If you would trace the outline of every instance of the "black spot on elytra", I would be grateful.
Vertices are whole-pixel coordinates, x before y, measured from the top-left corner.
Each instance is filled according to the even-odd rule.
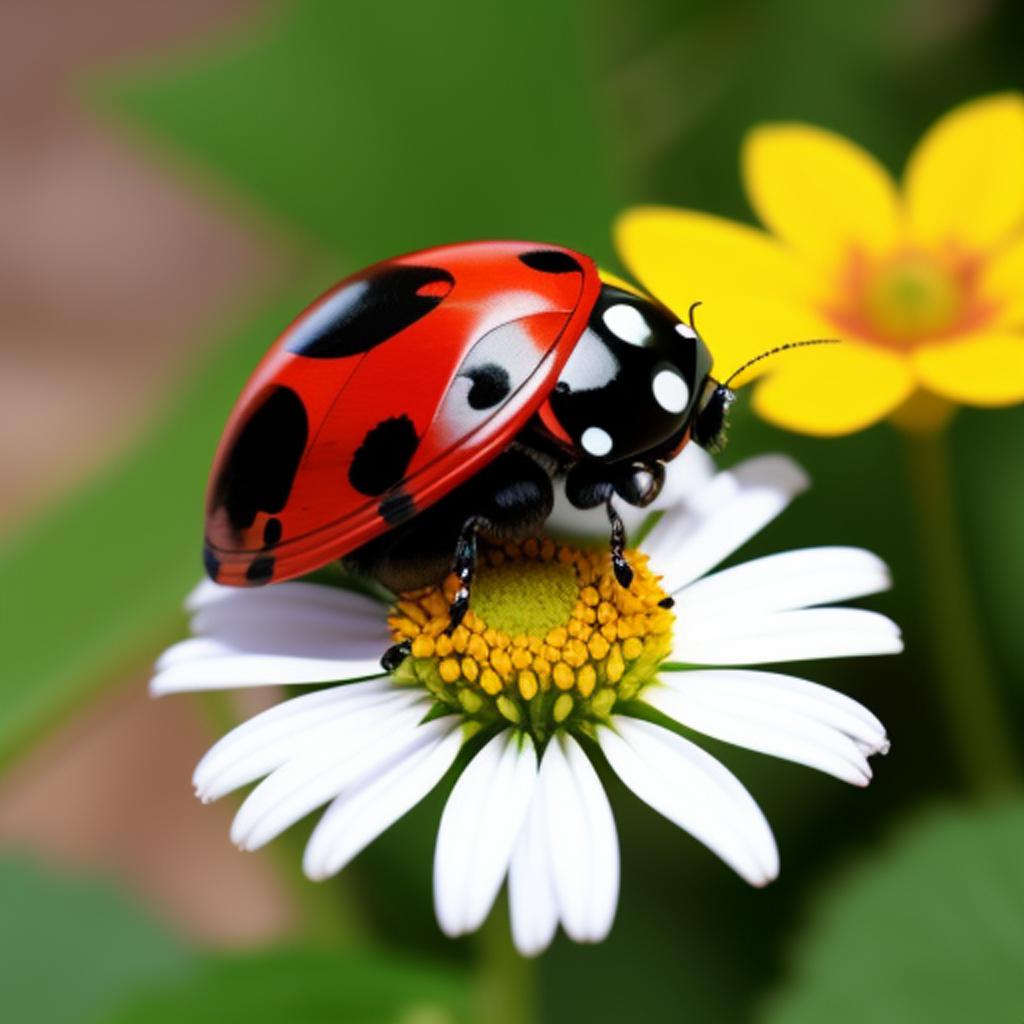
[[[407,469],[420,441],[412,422],[406,415],[381,421],[367,432],[360,446],[354,454],[348,474],[349,481],[356,490],[367,495],[380,495],[403,480]]]
[[[205,570],[210,579],[216,582],[218,576],[220,571],[220,561],[207,546],[204,546],[203,553],[203,562]]]
[[[298,395],[287,387],[277,386],[268,395],[242,427],[224,461],[223,468],[214,489],[213,507],[224,507],[231,526],[238,531],[252,526],[258,512],[277,513],[285,507],[307,441],[308,427],[306,411]]]
[[[522,254],[518,258],[527,266],[542,273],[558,274],[574,272],[581,273],[583,269],[576,259],[564,252],[556,250],[537,250]]]
[[[412,496],[402,491],[398,491],[384,499],[379,506],[380,515],[392,528],[410,520],[416,513],[415,501]]]
[[[443,299],[455,282],[449,271],[438,268],[399,265],[382,268],[349,283],[303,320],[286,347],[290,351],[307,357],[328,359],[345,357],[366,352],[397,334],[433,310]],[[443,294],[432,294],[439,286],[443,286]],[[419,294],[419,289],[426,289],[428,294]]]
[[[473,409],[480,410],[493,407],[506,398],[511,389],[511,382],[507,369],[495,363],[487,363],[469,370],[464,374],[473,382],[468,397],[468,403]]]
[[[246,574],[246,579],[251,583],[259,585],[267,583],[271,578],[273,574],[275,562],[274,557],[268,556],[265,556],[254,559],[247,569]]]
[[[277,545],[281,538],[282,534],[282,525],[279,519],[275,518],[269,518],[265,524],[263,538],[265,547],[269,548]]]

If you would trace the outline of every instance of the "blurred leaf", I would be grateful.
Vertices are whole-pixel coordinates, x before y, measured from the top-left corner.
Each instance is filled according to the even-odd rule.
[[[267,342],[288,320],[296,304],[293,299],[252,319],[202,370],[132,452],[67,500],[9,539],[0,551],[0,593],[4,594],[0,630],[0,759],[10,754],[61,711],[86,694],[104,677],[149,658],[177,626],[181,599],[200,577],[203,491],[216,440],[235,394]]]
[[[378,956],[305,951],[286,951],[209,957],[185,983],[159,987],[131,1001],[103,1020],[103,1024],[216,1024],[239,1021],[251,1024],[446,1024],[469,1020],[467,988],[460,976],[451,971],[408,965]]]
[[[931,1024],[1019,1020],[1024,999],[1024,802],[970,811],[946,810],[918,821],[889,848],[873,856],[822,893],[815,917],[798,944],[795,972],[760,1019],[771,1024],[800,1024],[927,1021]]]
[[[106,882],[52,877],[24,861],[0,860],[0,957],[4,1019],[19,1024],[80,1024],[97,1019],[126,996],[158,981],[174,983],[188,971],[192,959],[175,939],[146,917],[133,903]]]
[[[110,105],[231,183],[307,237],[359,264],[406,250],[471,237],[533,237],[574,245],[601,257],[608,252],[608,226],[616,206],[611,197],[597,106],[591,92],[582,27],[589,12],[584,4],[524,0],[512,5],[456,0],[349,5],[322,0],[296,0],[245,37],[213,52],[204,51],[166,71],[145,72],[105,90]]]

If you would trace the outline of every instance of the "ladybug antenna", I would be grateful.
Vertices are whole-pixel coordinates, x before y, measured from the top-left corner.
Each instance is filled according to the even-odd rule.
[[[704,303],[700,301],[695,301],[690,305],[688,314],[689,324],[692,330],[696,333],[698,333],[695,324],[695,310]]]
[[[744,363],[725,380],[721,387],[728,388],[731,382],[744,371],[762,360],[793,349],[811,346],[841,343],[841,339],[811,339],[785,343],[758,355]],[[691,324],[692,322],[692,306],[691,308]]]

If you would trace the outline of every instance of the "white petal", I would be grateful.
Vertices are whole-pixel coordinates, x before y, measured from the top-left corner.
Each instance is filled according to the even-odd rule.
[[[751,884],[761,886],[774,879],[778,872],[778,852],[768,823],[748,792],[726,768],[700,748],[676,734],[648,722],[616,716],[614,728],[599,729],[598,740],[613,770],[639,798],[702,842]]]
[[[236,588],[220,585],[207,578],[203,578],[188,595],[184,603],[186,610],[191,611],[213,601],[221,599],[221,595],[226,595]]]
[[[677,457],[666,465],[665,482],[659,495],[647,510],[665,511],[679,504],[687,504],[695,500],[700,491],[710,483],[716,472],[715,462],[711,455],[694,443],[687,445]]]
[[[401,711],[415,703],[420,696],[417,692],[398,689],[387,679],[321,690],[285,701],[252,718],[229,732],[208,751],[195,770],[193,780],[198,796],[206,802],[214,800],[275,770],[291,759],[301,756],[326,731],[339,743],[347,733],[361,729],[384,713]]]
[[[793,461],[779,454],[749,459],[730,470],[720,473],[689,502],[667,512],[656,525],[643,545],[653,564],[664,576],[663,587],[673,593],[703,575],[731,554],[772,520],[808,485],[808,478]]]
[[[241,608],[260,608],[268,606],[293,607],[299,605],[306,607],[337,611],[343,614],[363,614],[380,616],[386,612],[382,603],[362,593],[325,584],[291,581],[253,588],[224,586],[205,579],[194,589],[185,602],[187,610],[194,613],[217,604],[228,604]]]
[[[223,643],[208,637],[192,637],[174,644],[163,652],[155,663],[154,670],[160,672],[173,665],[181,662],[194,661],[223,656],[234,651],[225,647]]]
[[[473,759],[459,778],[446,804],[439,829],[434,862],[434,892],[436,916],[443,931],[452,937],[473,931],[480,926],[490,910],[509,864],[512,851],[527,811],[537,776],[537,759],[532,739],[506,731],[492,739]]]
[[[724,613],[719,620],[702,622],[696,627],[688,630],[684,619],[678,630],[670,661],[700,665],[746,665],[837,657],[899,653],[903,647],[898,628],[891,620],[875,612],[848,608],[815,608],[733,618]]]
[[[345,613],[332,609],[321,609],[302,605],[242,606],[235,602],[222,602],[200,610],[191,623],[194,634],[215,639],[242,652],[319,657],[369,657],[388,648],[393,643],[387,626],[385,609],[378,604],[375,616]]]
[[[822,686],[769,673],[746,671],[689,671],[663,673],[663,685],[650,688],[643,695],[647,702],[681,724],[724,741],[816,768],[852,784],[866,786],[872,774],[865,756],[865,748],[875,753],[883,748],[886,736],[880,725],[868,724],[866,710],[854,705],[865,714],[854,713],[832,698],[841,696]],[[788,683],[803,684],[794,690]]]
[[[670,689],[687,688],[697,682],[738,701],[759,700],[814,717],[839,729],[878,752],[884,744],[885,729],[881,721],[864,705],[831,688],[793,676],[759,670],[733,669],[709,669],[663,672],[661,683]]]
[[[558,913],[550,860],[548,835],[544,808],[539,785],[534,792],[527,815],[514,849],[509,870],[509,904],[513,941],[521,955],[531,957],[543,952],[553,939],[558,924]]]
[[[418,742],[417,730],[430,703],[425,699],[392,714],[389,708],[380,709],[376,719],[365,724],[355,736],[347,735],[338,743],[328,730],[318,735],[316,743],[272,773],[249,794],[237,813],[232,825],[231,838],[239,847],[249,850],[258,849],[310,812],[335,797],[356,778],[374,771],[383,771],[408,747]]]
[[[297,658],[338,661],[377,661],[379,670],[380,657],[394,641],[386,630],[375,627],[358,636],[329,640],[311,635],[311,631],[300,626],[290,635],[280,634],[276,636],[269,630],[262,634],[241,629],[232,633],[225,631],[217,636],[199,636],[175,644],[161,655],[155,666],[157,672],[187,661],[197,662],[206,659],[246,656]]]
[[[594,768],[576,741],[566,736],[550,741],[543,757],[538,780],[539,797],[544,808],[559,916],[568,935],[578,942],[598,942],[606,937],[613,921],[618,898],[619,874],[619,851],[614,822],[608,801]]]
[[[224,587],[211,599],[205,600],[190,608],[192,623],[230,621],[255,616],[270,620],[279,615],[296,615],[331,621],[352,619],[382,621],[386,618],[387,609],[384,604],[359,593],[322,585],[306,583],[283,583],[264,588],[251,589]]]
[[[796,609],[861,597],[888,589],[891,579],[884,562],[866,550],[844,547],[820,547],[793,551],[764,557],[720,572],[696,581],[676,594],[676,614],[687,624],[724,614],[735,615]]]
[[[305,850],[304,870],[311,879],[322,880],[340,871],[362,850],[426,796],[448,771],[454,762],[462,743],[462,728],[447,717],[423,724],[416,731],[416,745],[411,746],[384,772],[356,780],[334,800],[315,828]]]
[[[382,655],[394,642],[388,631],[374,624],[373,628],[345,637],[327,638],[313,635],[314,631],[305,627],[309,624],[298,625],[289,636],[281,625],[276,629],[261,633],[244,626],[232,631],[222,631],[218,636],[202,636],[195,639],[209,645],[207,651],[210,657],[233,656],[245,656],[294,657],[327,660],[377,660],[378,664]]]
[[[263,686],[341,682],[382,676],[380,658],[336,658],[332,659],[260,654],[225,654],[221,656],[178,660],[160,670],[149,685],[152,696],[161,696],[169,693]]]

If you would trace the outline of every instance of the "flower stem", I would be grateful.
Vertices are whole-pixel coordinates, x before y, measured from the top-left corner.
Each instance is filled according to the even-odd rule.
[[[970,588],[969,576],[956,517],[945,431],[905,434],[922,571],[923,598],[930,625],[933,665],[949,733],[962,778],[975,794],[989,795],[1011,787],[1018,782],[1018,766],[1006,728],[1006,715],[1001,705],[998,687],[983,641]]]
[[[533,1024],[536,1018],[536,1000],[534,963],[519,955],[511,941],[507,908],[504,900],[500,900],[478,934],[479,966],[477,984],[476,1019],[493,1024]]]

